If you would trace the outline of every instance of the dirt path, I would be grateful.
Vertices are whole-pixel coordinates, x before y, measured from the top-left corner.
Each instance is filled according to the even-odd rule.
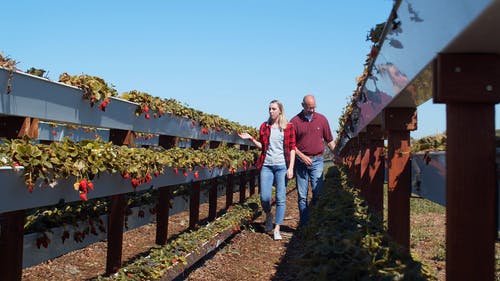
[[[297,243],[296,239],[292,239],[298,224],[298,217],[297,194],[296,190],[290,190],[287,196],[287,205],[284,223],[281,227],[281,232],[284,240],[279,241],[274,241],[271,233],[265,233],[263,227],[264,215],[260,216],[253,224],[229,241],[216,253],[211,257],[206,259],[198,265],[198,267],[191,272],[187,272],[183,278],[178,278],[181,280],[202,280],[206,281],[215,280],[294,280],[293,274],[286,265],[289,256],[293,254],[298,254],[298,251],[290,252],[290,250],[297,250],[299,245],[291,246]],[[275,209],[273,206],[273,213]]]

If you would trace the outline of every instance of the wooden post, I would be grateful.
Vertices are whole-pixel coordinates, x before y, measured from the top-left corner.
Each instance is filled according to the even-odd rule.
[[[191,184],[190,196],[189,223],[189,227],[192,231],[193,230],[197,229],[199,224],[199,217],[200,195],[201,183],[200,181],[196,181]]]
[[[163,187],[159,187],[159,197],[156,206],[157,211],[156,216],[156,234],[155,243],[159,245],[165,245],[168,239],[169,210],[172,207],[170,202],[172,198],[172,194],[171,187],[165,186]],[[171,136],[165,135],[159,135],[159,146],[169,149],[177,146],[178,142],[178,137]]]
[[[389,168],[388,193],[388,233],[395,241],[409,252],[410,240],[410,207],[411,179],[411,171],[410,158],[411,154],[410,139],[410,131],[417,129],[417,117],[415,108],[388,108],[384,110],[384,115],[385,128],[388,132],[388,164]]]
[[[255,190],[256,184],[255,182],[256,178],[257,170],[252,170],[249,172],[250,178],[249,182],[250,196],[251,196],[255,194]]]
[[[157,223],[156,232],[156,244],[161,245],[165,245],[167,241],[168,235],[168,231],[169,211],[171,207],[171,203],[170,202],[172,198],[172,193],[170,187],[159,187],[159,196],[157,204],[156,223]]]
[[[24,226],[25,218],[25,210],[12,211],[14,212],[3,213],[0,217],[0,225],[1,229],[0,236],[0,269],[2,273],[2,280],[9,281],[21,280],[22,276],[23,245]]]
[[[368,137],[366,132],[361,132],[358,134],[359,146],[359,151],[360,149],[359,156],[360,157],[359,164],[359,182],[360,196],[364,198],[367,201],[369,182],[368,170],[369,166],[370,154],[370,150],[368,141]]]
[[[110,275],[118,271],[121,266],[122,258],[122,252],[123,234],[125,214],[126,202],[125,194],[112,195],[108,218],[107,247],[106,275]],[[128,131],[114,129],[110,130],[110,135],[109,139],[115,144],[120,145],[133,145],[133,133],[129,131]]]
[[[25,218],[26,214],[25,210],[14,211],[0,214],[0,272],[2,272],[2,280],[10,281],[21,280],[22,276],[23,244]],[[21,138],[25,136],[32,138],[38,138],[38,119],[33,119],[26,117],[4,116],[0,118],[0,136],[11,139]]]
[[[209,212],[208,219],[209,221],[213,221],[216,219],[217,215],[217,204],[218,182],[217,178],[212,178],[210,182],[211,182],[210,188],[209,191]]]
[[[367,125],[367,137],[369,141],[369,150],[370,152],[368,166],[368,193],[367,197],[368,203],[372,211],[382,214],[383,210],[383,191],[385,176],[385,166],[384,143],[384,138],[381,126],[375,125]]]
[[[360,181],[361,173],[361,152],[359,142],[359,137],[355,137],[352,139],[353,143],[354,154],[353,171],[353,183],[355,188],[360,189],[360,185],[361,179]]]
[[[495,104],[500,102],[500,56],[495,54],[439,54],[435,62],[434,75],[434,103],[446,103],[447,133],[446,172],[446,280],[495,280],[495,248],[497,204],[496,199],[495,138]]]
[[[246,184],[247,180],[246,177],[246,173],[240,173],[239,176],[240,183],[239,186],[239,203],[242,204],[245,202],[246,194]]]
[[[229,174],[228,176],[227,174],[226,187],[226,209],[228,209],[233,203],[233,194],[234,180],[234,176],[233,174]]]

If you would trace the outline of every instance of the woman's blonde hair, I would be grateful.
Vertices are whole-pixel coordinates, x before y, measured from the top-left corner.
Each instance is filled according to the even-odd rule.
[[[280,130],[284,130],[287,127],[288,121],[286,117],[284,107],[282,103],[278,100],[273,100],[269,103],[272,104],[274,103],[277,104],[279,109],[280,109],[281,114],[279,116],[277,121],[278,123],[278,128],[279,126]],[[268,120],[268,124],[270,124],[271,123],[271,119],[269,118]]]

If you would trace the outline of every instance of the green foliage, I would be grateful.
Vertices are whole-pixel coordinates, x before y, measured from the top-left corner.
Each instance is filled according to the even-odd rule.
[[[32,67],[30,68],[26,71],[26,73],[37,76],[42,77],[44,77],[44,73],[45,75],[46,70],[42,69],[39,69],[37,68]]]
[[[101,78],[96,76],[86,75],[69,75],[68,73],[64,73],[59,76],[59,82],[60,82],[80,88],[83,92],[83,98],[89,101],[91,107],[100,101],[99,108],[104,111],[110,101],[110,97],[118,96],[118,92],[115,90],[113,85],[109,85]]]
[[[328,172],[321,198],[313,209],[309,224],[301,231],[304,251],[298,262],[299,267],[298,280],[435,280],[425,267],[403,251],[386,235],[382,226],[382,218],[368,211],[367,205],[358,195],[358,190],[349,187],[346,174],[332,166],[333,171]]]
[[[233,147],[223,146],[217,149],[203,150],[197,150],[190,148],[180,148],[164,149],[160,147],[142,148],[135,148],[114,145],[110,142],[106,143],[100,139],[75,142],[67,138],[59,142],[49,144],[36,144],[28,139],[6,140],[0,147],[0,164],[7,166],[24,166],[23,174],[27,187],[31,190],[35,187],[35,183],[38,178],[43,180],[40,185],[54,186],[59,179],[67,178],[74,176],[76,180],[74,188],[81,193],[87,191],[82,189],[81,180],[91,180],[103,173],[118,173],[131,179],[131,183],[134,187],[151,180],[152,176],[162,174],[165,168],[175,168],[180,169],[187,173],[195,167],[218,168],[227,168],[234,172],[239,168],[247,169],[253,164],[258,154],[256,150],[243,151]]]
[[[437,135],[433,135],[421,138],[416,140],[412,140],[411,144],[412,152],[431,151],[445,151],[446,149],[446,141],[447,139],[446,134],[435,134]]]

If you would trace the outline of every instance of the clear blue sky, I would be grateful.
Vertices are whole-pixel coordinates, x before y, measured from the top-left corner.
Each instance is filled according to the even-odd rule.
[[[279,98],[284,104],[289,119],[301,110],[300,103],[304,94],[313,93],[318,101],[317,111],[326,115],[333,130],[337,129],[339,116],[356,86],[355,78],[363,72],[363,64],[371,44],[365,40],[369,30],[378,23],[387,21],[394,0],[339,1],[335,0],[308,1],[304,0],[254,0],[98,1],[19,1],[2,2],[2,31],[0,49],[3,54],[19,62],[18,67],[23,70],[33,67],[49,70],[48,77],[57,81],[60,73],[96,75],[115,85],[119,93],[136,89],[162,98],[174,98],[194,108],[246,125],[257,127],[268,117],[267,109],[269,101]],[[444,106],[427,102],[419,113],[419,130],[411,134],[414,138],[445,131]]]

